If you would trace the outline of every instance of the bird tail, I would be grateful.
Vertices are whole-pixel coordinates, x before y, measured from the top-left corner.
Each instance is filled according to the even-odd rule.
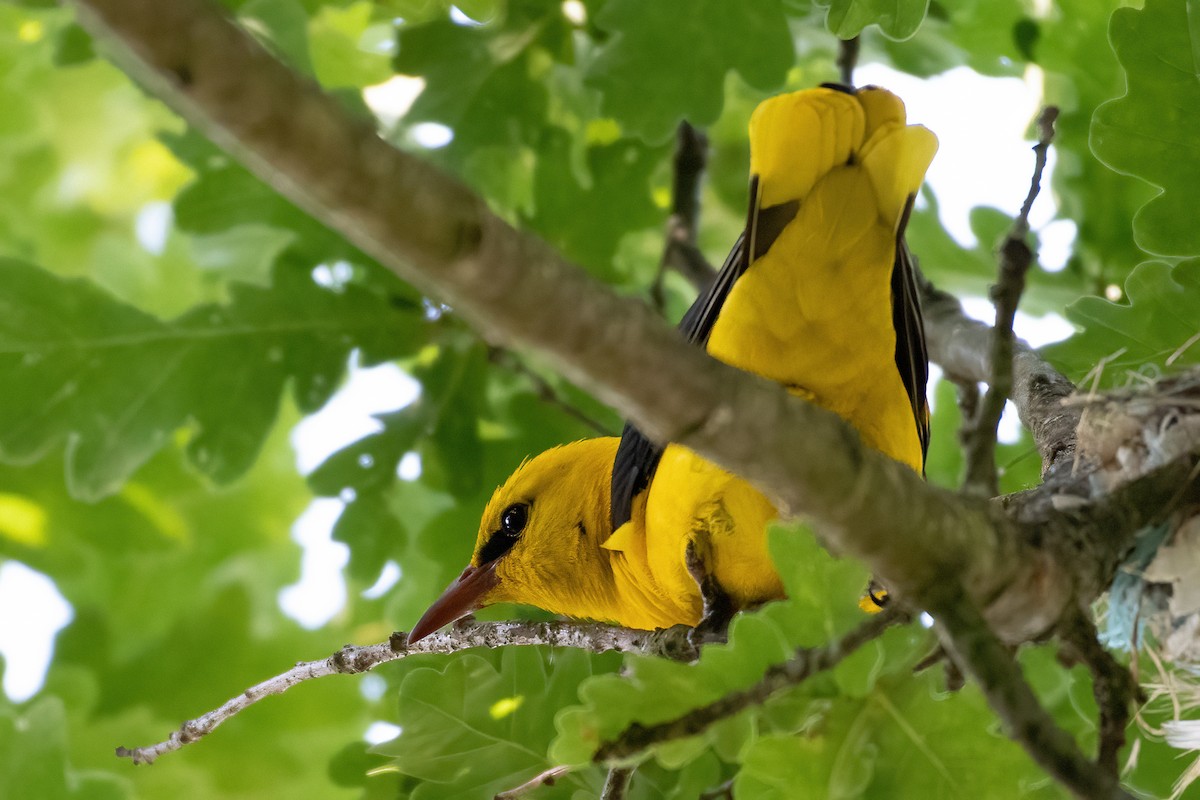
[[[860,164],[870,177],[881,216],[898,225],[909,197],[917,192],[938,145],[934,134],[920,125],[907,125],[904,105],[900,99],[882,88],[870,87],[860,90],[822,87],[774,97],[758,105],[750,121],[751,173],[760,177],[760,209],[804,199],[824,176],[842,165]]]

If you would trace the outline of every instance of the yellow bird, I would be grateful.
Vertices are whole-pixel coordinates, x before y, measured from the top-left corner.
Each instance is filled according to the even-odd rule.
[[[726,363],[777,381],[795,394],[839,414],[857,429],[866,444],[921,472],[928,442],[927,359],[911,258],[902,238],[912,203],[937,146],[936,137],[922,126],[907,125],[903,103],[888,91],[829,86],[770,98],[754,110],[749,127],[752,175],[749,222],[711,287],[695,301],[679,326],[686,337]],[[777,509],[752,485],[675,443],[659,448],[628,424],[621,438],[596,438],[557,447],[523,463],[493,496],[484,511],[471,563],[413,627],[410,643],[476,609],[498,602],[529,604],[559,614],[644,629],[727,620],[731,611],[783,596],[783,587],[768,554],[765,529]]]

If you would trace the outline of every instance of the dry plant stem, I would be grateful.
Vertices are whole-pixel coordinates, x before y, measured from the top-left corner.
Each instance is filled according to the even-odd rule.
[[[999,493],[995,456],[996,432],[1006,401],[1013,393],[1014,378],[1013,371],[1014,343],[1013,324],[1017,308],[1025,287],[1025,277],[1035,257],[1027,242],[1029,227],[1028,216],[1040,189],[1049,147],[1053,139],[1057,108],[1050,106],[1043,109],[1039,119],[1039,141],[1034,147],[1035,165],[1030,187],[1018,217],[1000,247],[998,280],[990,294],[996,310],[996,321],[992,330],[991,369],[988,385],[976,418],[964,426],[966,442],[966,474],[963,487],[966,492],[979,496],[992,497]]]
[[[625,800],[632,780],[634,767],[614,767],[609,770],[599,800]]]
[[[849,39],[839,40],[838,47],[838,55],[836,60],[841,82],[844,86],[854,87],[853,73],[857,63],[860,47],[860,40],[859,35]]]
[[[540,400],[556,407],[592,430],[600,436],[612,436],[617,435],[613,430],[568,401],[548,382],[513,353],[502,347],[488,347],[488,359],[493,363],[498,364],[524,377],[529,381]]]
[[[1121,787],[1115,774],[1098,768],[1080,752],[1074,739],[1057,725],[1032,692],[1011,652],[989,629],[981,614],[960,590],[947,584],[946,595],[938,604],[943,610],[935,615],[939,634],[946,649],[964,671],[976,681],[1011,737],[1023,746],[1036,763],[1079,798],[1088,800],[1107,799],[1134,800]]]
[[[759,682],[744,690],[730,693],[709,704],[692,710],[674,719],[652,725],[633,723],[615,739],[601,744],[592,759],[599,763],[618,763],[637,755],[658,744],[699,734],[713,724],[753,706],[760,705],[778,691],[800,683],[815,674],[830,669],[858,648],[882,634],[888,627],[907,618],[907,613],[894,606],[890,606],[840,639],[826,646],[800,649],[786,662],[770,667]]]
[[[715,276],[716,272],[696,246],[700,209],[700,191],[707,163],[708,145],[706,136],[685,121],[681,121],[677,130],[676,149],[673,162],[672,211],[667,223],[666,239],[658,271],[650,289],[651,299],[656,309],[661,313],[665,305],[663,282],[666,269],[675,269],[698,291],[705,289]]]
[[[117,747],[117,756],[131,758],[134,764],[151,764],[161,755],[172,752],[205,736],[231,717],[268,696],[280,694],[305,681],[337,674],[359,674],[384,663],[420,653],[450,653],[477,647],[525,646],[544,645],[573,647],[594,652],[612,651],[657,654],[689,661],[697,655],[688,641],[688,628],[683,626],[651,632],[619,628],[597,623],[544,622],[540,623],[502,622],[481,623],[468,620],[457,625],[449,632],[437,633],[408,646],[406,633],[394,633],[386,643],[363,646],[347,645],[326,659],[300,663],[291,669],[247,689],[218,708],[184,723],[163,742],[138,748]]]
[[[537,775],[528,781],[512,789],[495,794],[492,800],[516,800],[529,794],[542,786],[553,786],[559,778],[567,774],[571,769],[566,766],[556,766]]]

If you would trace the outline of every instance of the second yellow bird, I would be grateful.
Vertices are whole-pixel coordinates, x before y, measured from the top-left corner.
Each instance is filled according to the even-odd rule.
[[[903,104],[888,91],[830,86],[775,97],[761,104],[750,119],[751,207],[747,226],[711,288],[697,300],[680,324],[684,335],[724,362],[779,382],[797,395],[839,414],[858,430],[866,444],[921,472],[928,440],[927,359],[912,264],[902,236],[914,198],[938,144],[924,127],[907,125]],[[484,511],[471,564],[428,610],[409,635],[412,642],[477,608],[500,602],[528,604],[560,614],[645,629],[699,623],[708,603],[723,597],[736,609],[781,597],[784,590],[767,551],[765,525],[777,515],[774,506],[750,484],[679,445],[656,447],[629,425],[622,436],[586,440],[555,448],[523,463],[496,492]]]

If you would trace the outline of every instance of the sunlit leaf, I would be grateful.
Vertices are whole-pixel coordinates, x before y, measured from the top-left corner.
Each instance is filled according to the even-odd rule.
[[[1098,157],[1117,170],[1140,177],[1163,189],[1163,193],[1146,204],[1134,219],[1134,232],[1140,246],[1153,253],[1165,255],[1200,255],[1200,231],[1195,224],[1194,190],[1200,179],[1200,148],[1192,135],[1200,124],[1200,68],[1196,59],[1200,51],[1200,30],[1194,22],[1195,9],[1175,0],[1149,0],[1142,9],[1122,8],[1112,14],[1111,41],[1127,77],[1127,95],[1097,108],[1092,125],[1092,146]]]
[[[1115,303],[1096,297],[1083,297],[1067,308],[1067,317],[1085,330],[1066,341],[1046,349],[1047,355],[1060,362],[1078,379],[1088,372],[1090,378],[1105,385],[1128,383],[1128,371],[1157,374],[1164,370],[1177,369],[1200,363],[1200,324],[1194,310],[1200,307],[1200,260],[1190,258],[1172,267],[1162,262],[1145,262],[1132,272],[1124,287],[1127,303]]]

